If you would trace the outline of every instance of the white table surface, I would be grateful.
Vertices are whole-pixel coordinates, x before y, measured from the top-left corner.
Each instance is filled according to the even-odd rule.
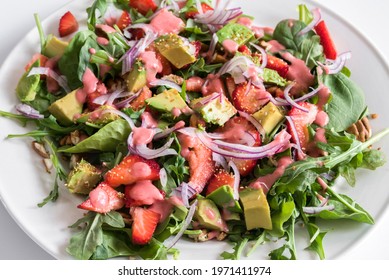
[[[348,21],[363,33],[372,42],[389,62],[389,41],[387,27],[387,15],[389,12],[389,2],[375,0],[371,1],[359,0],[324,0],[318,2],[334,11]],[[7,5],[3,5],[2,12],[2,22],[0,52],[0,64],[4,61],[10,51],[20,40],[23,36],[35,26],[33,17],[33,13],[39,13],[41,20],[45,18],[57,9],[72,1],[69,0],[19,0],[17,1],[7,1]],[[12,218],[3,205],[0,202],[0,260],[41,259],[52,259],[54,258],[42,249],[26,234],[22,230]],[[386,211],[379,221],[359,243],[348,252],[341,257],[344,259],[388,259],[389,245],[389,211]]]

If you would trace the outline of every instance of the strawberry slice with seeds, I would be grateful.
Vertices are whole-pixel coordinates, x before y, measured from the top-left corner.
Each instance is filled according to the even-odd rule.
[[[297,139],[299,139],[299,143],[303,151],[306,150],[310,139],[309,138],[308,126],[314,122],[318,113],[318,109],[316,105],[306,102],[298,102],[297,104],[309,110],[305,112],[295,107],[294,107],[289,111],[288,116],[290,116],[292,120],[296,130],[296,135],[294,131],[289,123],[287,124],[289,133],[291,134],[293,143],[297,143]]]
[[[152,0],[130,0],[129,2],[129,6],[135,9],[140,13],[143,15],[146,15],[150,10],[154,12],[158,7],[154,1]]]
[[[129,185],[141,180],[158,180],[159,178],[160,166],[156,161],[152,160],[148,160],[141,157],[137,155],[128,155],[116,166],[107,172],[105,176],[105,181],[111,186],[115,188],[121,185]]]
[[[337,57],[337,52],[334,41],[333,40],[331,36],[328,28],[325,22],[324,21],[320,21],[314,28],[317,34],[320,38],[321,45],[323,46],[323,51],[327,59],[331,59],[335,60]]]
[[[282,59],[272,55],[268,54],[267,55],[267,63],[265,67],[272,70],[277,71],[280,76],[284,78],[286,78],[287,74],[289,70],[289,64],[285,61]],[[253,54],[254,59],[255,58],[257,57],[260,61],[261,63],[262,61],[261,54],[257,53]]]
[[[107,213],[113,210],[117,210],[123,207],[125,203],[124,196],[122,193],[118,192],[106,183],[102,182],[94,189],[89,193],[89,198],[78,206],[78,208],[82,209],[96,212],[101,213]]]
[[[126,27],[130,25],[132,22],[130,15],[127,11],[123,11],[117,22],[117,27],[118,25],[119,29],[123,31]]]
[[[131,100],[130,106],[134,111],[138,111],[145,107],[146,106],[146,102],[145,102],[147,99],[152,97],[152,93],[148,86],[144,86],[141,91],[138,97],[136,97],[132,102]]]
[[[219,169],[212,177],[209,181],[208,184],[206,191],[206,195],[208,195],[220,187],[226,185],[230,186],[233,189],[235,179],[233,174],[229,173],[225,170],[223,169]]]
[[[262,106],[268,102],[268,92],[267,92],[252,85],[247,85],[249,83],[246,82],[236,85],[231,97],[232,98],[232,102],[236,109],[240,111],[243,111],[249,114],[252,114],[258,111]]]
[[[185,15],[187,19],[191,18],[192,19],[197,15],[199,14],[198,10],[194,8],[195,9],[192,9],[185,13]],[[206,13],[207,11],[214,10],[211,6],[205,3],[201,3],[201,6],[203,13]]]
[[[132,230],[132,243],[138,245],[144,245],[148,243],[151,239],[155,231],[157,225],[160,219],[160,214],[148,209],[143,208],[139,207],[136,207],[131,209],[130,213],[133,219]]]
[[[195,189],[197,193],[201,193],[208,181],[214,173],[215,166],[212,157],[212,151],[202,144],[198,138],[189,136],[188,135],[180,134],[178,138],[182,148],[181,155],[188,161],[189,167],[190,178],[188,183],[191,187]]]
[[[58,29],[60,37],[64,37],[69,35],[77,31],[79,27],[78,21],[76,19],[73,14],[69,11],[68,11],[61,17],[59,23],[59,27]]]

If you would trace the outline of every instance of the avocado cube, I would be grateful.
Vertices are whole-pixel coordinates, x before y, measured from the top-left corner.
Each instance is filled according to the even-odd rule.
[[[267,201],[266,196],[261,188],[257,189],[247,188],[239,193],[241,203],[243,207],[245,221],[247,230],[255,229],[257,228],[272,229],[272,224],[269,205]]]
[[[238,44],[240,46],[245,44],[250,40],[252,39],[254,35],[253,31],[249,28],[243,25],[236,23],[228,23],[228,24],[221,28],[216,34],[220,43],[222,43],[226,40],[228,39],[232,40]]]
[[[205,228],[213,230],[221,230],[221,231],[225,230],[226,225],[222,218],[219,210],[216,205],[212,200],[204,198],[198,197],[198,202],[195,210],[194,217],[199,223],[199,224]]]
[[[155,42],[155,46],[160,54],[163,56],[177,68],[179,69],[183,67],[196,61],[195,49],[190,43],[179,36],[175,34],[167,34],[169,35],[160,36]]]
[[[229,185],[225,185],[218,188],[214,191],[208,195],[207,194],[206,198],[211,200],[218,206],[233,212],[242,213],[242,210],[240,205],[238,201],[234,199],[233,191],[231,187]]]
[[[208,123],[216,124],[222,126],[233,116],[237,113],[237,111],[227,98],[222,94],[207,103],[206,99],[211,98],[208,96],[192,100],[191,104],[191,108],[201,114],[204,120]],[[216,94],[218,93],[213,93]]]
[[[175,89],[168,89],[170,90],[166,90],[159,94],[147,99],[146,102],[149,106],[157,110],[162,111],[169,113],[171,113],[173,109],[177,108],[181,110],[187,107],[186,103],[185,102],[178,91]]]
[[[66,186],[71,193],[85,194],[89,194],[90,191],[97,185],[101,178],[101,172],[94,166],[88,162],[82,159],[68,175],[67,180]]]
[[[267,104],[258,111],[252,115],[262,126],[267,134],[270,134],[277,125],[283,120],[284,116],[277,106],[272,103],[273,102],[268,102]]]
[[[33,75],[28,76],[30,69],[28,71],[23,74],[18,83],[16,88],[16,92],[17,96],[21,102],[34,101],[37,93],[39,89],[40,76],[39,74]],[[39,60],[36,60],[31,67],[39,67]]]
[[[147,83],[147,75],[146,70],[142,62],[138,61],[136,61],[132,69],[128,75],[126,79],[127,90],[130,92],[137,92],[143,88]]]
[[[48,109],[51,114],[63,125],[70,125],[74,123],[74,116],[80,114],[81,114],[83,107],[83,103],[77,97],[77,91],[80,89],[76,89],[50,105]]]
[[[42,53],[46,56],[52,58],[50,57],[61,56],[65,51],[65,50],[69,44],[68,42],[64,41],[53,35],[49,35],[47,39],[46,45],[42,51]]]

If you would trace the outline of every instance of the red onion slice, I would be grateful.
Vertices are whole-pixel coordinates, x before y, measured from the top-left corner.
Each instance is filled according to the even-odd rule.
[[[152,149],[148,148],[146,144],[139,145],[135,146],[133,146],[132,142],[133,133],[130,133],[129,139],[128,137],[129,150],[132,154],[136,154],[146,159],[153,159],[164,156],[171,155],[177,155],[177,153],[174,149],[170,148],[171,145],[174,140],[174,138],[170,138],[163,146],[157,149]]]
[[[167,250],[168,250],[174,246],[182,236],[190,224],[194,215],[198,201],[196,200],[195,200],[190,207],[186,218],[184,221],[182,226],[180,230],[177,234],[171,241],[170,245],[167,246]]]
[[[228,170],[228,165],[226,160],[225,157],[217,153],[213,152],[212,153],[212,158],[213,160],[216,164],[216,166],[222,166],[224,170]]]
[[[304,213],[309,214],[317,214],[325,210],[330,211],[334,210],[335,208],[335,206],[333,205],[328,205],[324,206],[320,206],[314,207],[315,206],[309,207],[304,207],[302,208]]]
[[[300,141],[295,124],[293,120],[290,116],[285,116],[285,117],[289,124],[296,141],[296,149],[298,152],[299,158],[303,158],[305,157],[305,153],[303,151],[301,146]]]
[[[179,92],[183,91],[182,90],[181,86],[171,81],[161,79],[157,79],[151,82],[150,81],[150,86],[154,87],[159,86],[164,86],[170,88],[176,89]]]
[[[182,120],[178,122],[173,126],[173,127],[165,129],[166,130],[156,133],[155,136],[152,138],[155,140],[161,139],[166,137],[171,134],[171,133],[180,129],[184,128],[185,124],[186,123]]]
[[[321,13],[319,8],[315,8],[311,10],[313,17],[312,21],[304,28],[297,34],[300,35],[300,36],[305,34],[312,30],[320,21],[321,19]]]
[[[228,166],[230,166],[234,173],[234,179],[233,192],[233,196],[235,200],[239,200],[239,194],[240,178],[240,174],[238,169],[235,163],[231,160],[230,162],[229,160]]]
[[[238,111],[239,115],[247,119],[257,130],[260,134],[262,138],[264,138],[266,137],[266,133],[262,125],[251,115],[247,113],[242,111]]]
[[[161,186],[164,188],[165,186],[166,188],[167,182],[167,173],[165,168],[161,168],[159,173]]]
[[[20,114],[26,117],[33,119],[43,119],[44,117],[44,115],[40,114],[41,113],[29,105],[21,103],[17,105],[16,104],[15,108]]]
[[[107,109],[103,111],[102,114],[109,113],[117,114],[118,115],[127,121],[131,129],[133,129],[135,128],[135,124],[131,118],[126,114],[125,113],[118,110],[112,109]]]
[[[262,69],[266,67],[268,61],[268,57],[266,51],[264,49],[253,43],[250,43],[250,45],[256,49],[261,53],[262,61],[260,68],[262,68]]]
[[[296,83],[292,82],[284,89],[284,96],[286,101],[292,106],[304,112],[308,112],[310,111],[306,108],[298,104],[290,97],[289,93],[291,89],[295,84]]]
[[[53,70],[51,68],[45,67],[33,67],[30,71],[28,75],[28,76],[40,74],[38,75],[44,75],[48,76],[56,81],[60,87],[64,89],[66,93],[72,92],[68,85],[67,80],[65,76],[59,75]]]
[[[346,64],[347,60],[351,59],[351,51],[342,53],[334,60],[327,59],[325,64],[318,62],[318,63],[324,70],[326,74],[336,74],[340,72]]]
[[[204,13],[198,13],[195,17],[195,21],[201,23],[206,24],[212,26],[217,26],[224,25],[229,21],[239,16],[243,13],[240,8],[227,9],[227,7],[230,1],[227,1],[223,7],[222,6],[217,4],[214,10],[210,10]]]

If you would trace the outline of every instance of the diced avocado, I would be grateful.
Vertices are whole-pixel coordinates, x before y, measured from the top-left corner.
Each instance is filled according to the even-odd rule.
[[[240,214],[235,212],[232,212],[226,209],[221,209],[222,216],[225,221],[240,221],[241,219]]]
[[[48,57],[62,56],[69,43],[60,39],[53,35],[49,35],[47,39],[46,45],[42,51],[43,54]]]
[[[252,115],[262,126],[267,134],[270,134],[277,125],[283,120],[284,116],[277,106],[272,103],[273,102],[268,102],[267,104],[258,111]]]
[[[117,114],[111,112],[113,111],[106,111],[115,109],[111,106],[107,105],[102,105],[97,109],[91,112],[90,112],[83,114],[78,118],[77,118],[76,122],[81,123],[87,123],[85,122],[92,123],[98,125],[104,125],[116,120],[120,118],[121,117]]]
[[[75,115],[81,114],[83,107],[83,103],[79,101],[77,97],[77,93],[78,89],[76,89],[63,97],[52,103],[48,109],[51,114],[63,125],[70,125],[74,122],[73,120]]]
[[[191,104],[191,108],[201,114],[204,120],[208,123],[216,124],[220,126],[224,125],[231,117],[235,115],[237,111],[227,98],[222,94],[212,100],[208,102],[206,100],[212,97],[208,96],[192,100]]]
[[[88,193],[97,185],[101,178],[101,172],[94,166],[88,162],[82,159],[68,175],[67,180],[66,186],[71,193],[86,194],[90,194]]]
[[[269,205],[267,201],[266,196],[261,188],[259,189],[255,189],[247,188],[239,193],[244,212],[244,216],[247,230],[249,230],[257,228],[272,229],[272,223],[270,215],[270,210]]]
[[[182,98],[179,92],[175,89],[164,90],[163,92],[152,97],[147,99],[146,102],[149,106],[157,110],[162,111],[169,113],[171,113],[174,108],[181,110],[187,107],[186,103],[185,102]]]
[[[16,92],[19,99],[19,100],[23,102],[32,101],[35,99],[37,92],[39,88],[40,76],[39,74],[28,76],[29,72],[32,67],[39,67],[39,60],[35,61],[37,62],[34,62],[30,69],[26,72],[23,75],[20,79],[16,88]]]
[[[239,46],[246,44],[249,40],[253,38],[254,34],[252,30],[245,26],[240,24],[234,23],[228,23],[216,33],[219,42],[223,42],[228,39],[235,41]]]
[[[207,194],[206,198],[211,200],[218,206],[226,209],[233,212],[242,213],[242,210],[238,201],[234,199],[233,191],[231,187],[227,185],[225,185],[218,188],[214,191],[208,195]]]
[[[212,200],[204,198],[198,197],[198,201],[194,215],[194,218],[198,221],[200,225],[208,229],[219,230],[223,231],[224,229],[225,231],[225,223],[222,219],[220,212],[216,205]]]
[[[179,36],[175,34],[170,34],[168,35],[160,36],[155,42],[155,46],[159,52],[177,68],[179,69],[187,65],[196,61],[195,51],[192,45]]]
[[[178,205],[174,207],[173,214],[177,219],[182,221],[186,218],[188,211],[188,209],[184,206]]]
[[[137,60],[134,64],[132,69],[128,75],[126,79],[127,90],[130,92],[137,92],[143,88],[147,83],[147,77],[146,70],[142,62],[138,61]]]

